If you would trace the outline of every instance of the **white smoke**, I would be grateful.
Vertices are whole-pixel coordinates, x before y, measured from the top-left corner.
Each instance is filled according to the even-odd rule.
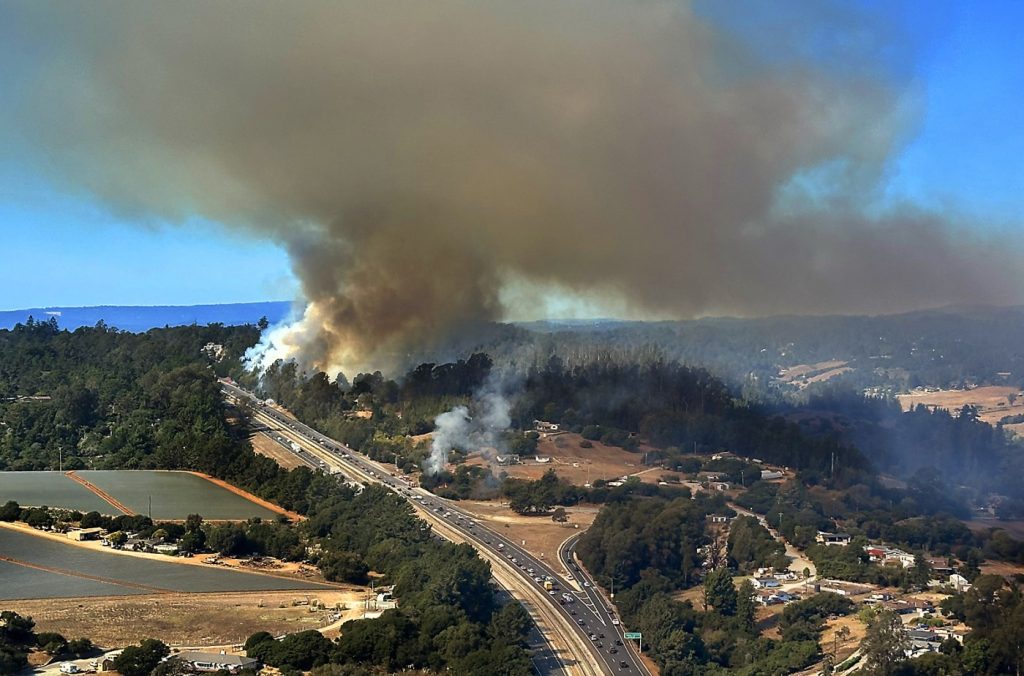
[[[435,427],[431,447],[431,455],[422,463],[425,474],[436,474],[445,470],[451,450],[480,450],[489,455],[490,449],[500,449],[504,447],[503,433],[511,426],[511,404],[500,379],[492,374],[485,384],[474,394],[471,404],[473,415],[469,407],[461,405],[439,415],[434,420]]]
[[[447,464],[450,452],[454,449],[461,450],[468,447],[473,421],[466,406],[459,406],[437,416],[434,421],[435,427],[432,440],[430,456],[423,462],[423,469],[428,474],[436,474],[442,472]]]

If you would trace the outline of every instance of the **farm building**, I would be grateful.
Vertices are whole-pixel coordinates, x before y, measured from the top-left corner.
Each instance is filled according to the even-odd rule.
[[[200,672],[213,672],[224,670],[230,673],[238,673],[244,670],[255,671],[261,666],[258,660],[244,656],[222,653],[216,653],[196,651],[185,651],[168,658],[180,662],[187,667]]]
[[[67,537],[72,540],[78,541],[82,541],[99,539],[105,531],[99,527],[92,528],[74,529],[67,533]]]

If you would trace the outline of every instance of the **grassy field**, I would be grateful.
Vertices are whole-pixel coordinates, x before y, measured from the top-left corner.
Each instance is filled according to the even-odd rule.
[[[91,549],[10,528],[0,528],[0,599],[55,598],[71,598],[106,595],[131,595],[144,593],[304,590],[335,589],[337,586],[297,579],[209,567],[193,560],[169,559],[165,561]]]

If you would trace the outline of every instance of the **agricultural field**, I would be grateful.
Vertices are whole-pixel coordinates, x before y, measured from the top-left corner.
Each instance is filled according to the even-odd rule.
[[[64,473],[52,471],[19,471],[17,472],[0,472],[0,503],[13,500],[24,506],[40,506],[61,507],[83,511],[97,511],[105,514],[116,515],[121,514],[107,502],[84,486],[70,479]]]
[[[0,529],[0,599],[57,598],[185,592],[265,591],[286,590],[331,590],[337,586],[291,578],[208,567],[193,559],[186,563],[182,560],[160,561],[128,554],[100,551],[5,527]]]
[[[150,515],[154,519],[184,519],[188,514],[198,512],[207,520],[235,520],[256,517],[272,519],[278,515],[270,510],[199,476],[188,472],[111,470],[107,471],[81,471],[76,473],[137,513]],[[152,497],[152,512],[150,513],[150,499]]]
[[[53,472],[0,472],[0,502],[14,500],[24,506],[47,506],[99,512],[110,515],[129,513],[146,514],[157,520],[181,520],[191,513],[199,513],[208,520],[243,520],[254,517],[269,519],[277,518],[279,512],[246,497],[239,491],[233,491],[199,475],[187,472],[132,470]]]

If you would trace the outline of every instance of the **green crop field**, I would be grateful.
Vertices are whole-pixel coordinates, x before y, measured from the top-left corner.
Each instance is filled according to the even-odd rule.
[[[151,515],[153,519],[184,519],[189,513],[200,513],[205,519],[222,520],[236,520],[257,517],[272,519],[278,515],[271,511],[198,476],[186,472],[156,471],[111,470],[107,471],[81,471],[77,474],[140,514]]]
[[[109,471],[80,471],[76,473],[132,510],[159,520],[179,520],[194,512],[212,520],[243,520],[254,517],[273,519],[277,516],[274,512],[203,478],[186,472],[134,470],[113,470]],[[12,499],[24,506],[39,506],[60,507],[116,515],[120,512],[100,497],[61,472],[0,472],[0,504]]]

